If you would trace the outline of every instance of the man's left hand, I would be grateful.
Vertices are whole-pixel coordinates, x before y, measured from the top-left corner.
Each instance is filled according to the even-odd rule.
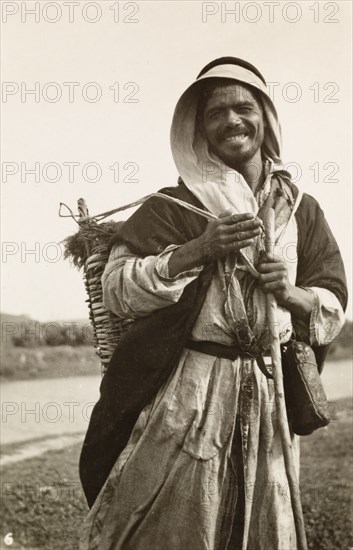
[[[294,287],[289,283],[287,265],[279,256],[271,256],[263,251],[260,256],[260,262],[256,267],[260,274],[262,275],[258,281],[260,288],[266,293],[273,293],[279,305],[285,305],[290,298]]]

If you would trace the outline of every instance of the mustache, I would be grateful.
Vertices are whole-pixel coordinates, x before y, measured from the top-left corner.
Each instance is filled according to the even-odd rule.
[[[232,129],[233,130],[228,130],[223,132],[219,134],[219,136],[221,139],[225,139],[227,138],[236,136],[242,134],[249,135],[250,133],[249,129],[243,126],[239,126]]]

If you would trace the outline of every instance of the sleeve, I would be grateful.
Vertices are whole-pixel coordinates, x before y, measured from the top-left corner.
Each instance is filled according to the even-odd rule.
[[[311,293],[314,299],[314,302],[309,321],[309,323],[300,323],[297,327],[297,333],[300,338],[313,346],[324,346],[329,344],[337,337],[345,322],[345,318],[342,306],[335,295],[330,291],[326,289],[317,287],[304,287],[307,291]]]
[[[347,304],[347,287],[344,267],[339,248],[326,220],[323,212],[314,198],[308,195],[304,194],[296,215],[298,228],[298,260],[296,285],[307,288],[311,288],[315,287],[328,290],[335,295],[344,310]]]
[[[292,321],[298,337],[313,345],[320,373],[328,350],[328,345],[338,334],[344,322],[344,313],[347,303],[348,293],[345,272],[340,250],[322,211],[317,201],[309,195],[304,194],[296,215],[298,230],[298,259],[296,285],[305,289],[314,294],[314,303],[309,322],[304,326],[302,322]]]
[[[168,264],[171,255],[178,245],[171,245],[158,255],[149,255],[143,258],[133,254],[125,244],[118,244],[113,247],[102,277],[103,297],[103,302],[106,308],[122,318],[137,318],[146,316],[157,310],[167,307],[178,301],[187,285],[197,278],[204,266],[198,266],[190,271],[181,273],[174,277],[169,277]]]

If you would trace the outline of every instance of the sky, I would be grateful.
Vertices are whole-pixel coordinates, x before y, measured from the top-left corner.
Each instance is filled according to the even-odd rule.
[[[318,200],[342,251],[350,287],[352,282],[351,61],[351,2],[184,2],[116,2],[108,0],[97,2],[42,2],[2,2],[2,112],[1,135],[2,202],[2,292],[1,311],[14,314],[26,314],[39,321],[87,318],[82,275],[64,259],[59,242],[78,228],[72,219],[58,217],[59,202],[64,202],[75,212],[78,197],[86,198],[91,215],[112,209],[176,182],[177,174],[169,147],[170,125],[176,102],[204,65],[217,57],[230,55],[246,59],[258,67],[266,79],[281,121],[283,138],[283,159],[298,186]],[[352,304],[350,300],[347,316],[352,319]]]

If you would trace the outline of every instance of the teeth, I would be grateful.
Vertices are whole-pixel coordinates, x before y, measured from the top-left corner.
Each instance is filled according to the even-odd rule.
[[[237,141],[242,140],[246,138],[246,135],[244,134],[240,134],[226,138],[226,141],[230,142],[233,141]]]

